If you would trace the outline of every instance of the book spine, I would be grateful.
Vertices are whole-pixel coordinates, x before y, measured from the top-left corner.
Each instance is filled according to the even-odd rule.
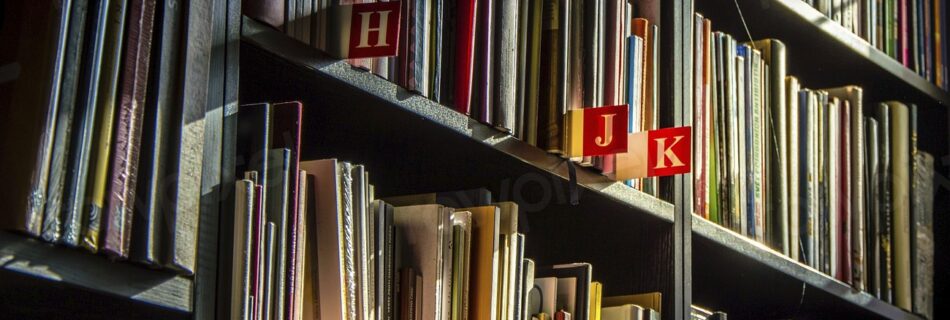
[[[879,185],[880,190],[879,209],[879,233],[881,255],[879,268],[881,272],[881,299],[887,302],[893,301],[892,258],[892,244],[891,233],[892,223],[891,219],[892,213],[892,195],[891,181],[892,177],[891,164],[891,126],[889,105],[881,103],[876,110],[879,124],[880,150],[879,167],[880,176]]]
[[[147,82],[155,4],[155,0],[147,0],[140,2],[133,2],[130,8],[130,25],[127,31],[125,58],[122,74],[122,88],[120,92],[120,105],[114,143],[115,153],[113,157],[109,203],[106,212],[106,235],[103,249],[109,254],[121,258],[127,258],[128,252],[135,197],[134,186],[136,182],[145,94]]]
[[[478,2],[476,35],[477,39],[475,62],[473,75],[474,79],[472,98],[472,117],[481,122],[490,124],[493,120],[492,109],[492,101],[494,86],[494,55],[495,38],[494,36],[496,16],[494,0],[482,0]]]
[[[933,222],[933,200],[934,159],[930,154],[921,151],[914,156],[915,168],[913,179],[914,188],[913,199],[914,208],[912,225],[915,229],[911,236],[914,247],[912,267],[914,268],[912,281],[913,295],[913,311],[929,319],[933,317],[934,286],[934,245]]]
[[[187,40],[188,46],[185,50],[182,71],[185,85],[182,91],[181,112],[176,124],[178,140],[174,142],[178,150],[178,157],[174,163],[178,181],[175,191],[174,214],[167,217],[173,232],[166,262],[169,267],[187,273],[193,273],[196,264],[198,227],[201,208],[202,178],[206,173],[191,168],[202,167],[207,155],[205,148],[207,126],[214,123],[206,120],[206,116],[223,116],[222,110],[210,109],[208,97],[207,85],[210,81],[211,45],[212,26],[209,20],[199,18],[205,16],[211,16],[212,5],[210,0],[196,0],[188,2],[187,31]],[[213,150],[221,146],[208,145]],[[219,128],[212,137],[218,136]]]
[[[547,90],[539,90],[539,118],[537,139],[538,146],[544,150],[552,153],[561,151],[561,127],[563,115],[559,107],[560,93],[563,88],[560,84],[560,62],[562,53],[559,35],[562,27],[560,13],[562,5],[559,0],[543,2],[541,21],[540,63],[540,88],[547,88]]]
[[[867,194],[867,223],[866,227],[867,243],[867,253],[868,269],[866,273],[868,280],[868,292],[872,295],[879,298],[881,297],[881,263],[879,229],[880,178],[879,163],[878,159],[879,155],[879,137],[877,120],[871,117],[865,117],[866,134],[866,159],[867,182],[866,186]]]
[[[910,161],[908,113],[907,106],[893,102],[890,106],[891,123],[890,136],[892,142],[891,163],[891,191],[893,229],[891,234],[893,245],[892,252],[893,256],[894,304],[906,310],[912,310],[910,283],[910,205],[909,185],[910,177],[909,173]]]
[[[454,100],[454,105],[456,110],[464,114],[471,114],[471,98],[473,82],[474,61],[476,25],[476,11],[478,7],[478,0],[462,0],[457,3],[458,9],[456,19],[457,25],[455,61]]]
[[[64,220],[63,243],[73,247],[79,247],[83,232],[85,205],[90,172],[92,155],[95,151],[93,147],[93,139],[96,127],[104,125],[95,121],[100,111],[97,104],[100,79],[104,57],[106,30],[109,23],[111,6],[109,0],[94,2],[88,32],[90,39],[86,43],[83,69],[81,73],[79,95],[76,101],[76,107],[80,114],[73,146],[70,152],[73,156],[70,162],[69,176],[67,179]]]
[[[106,30],[106,35],[100,83],[98,93],[99,98],[96,102],[99,111],[96,122],[100,124],[93,142],[94,148],[92,157],[94,162],[92,183],[88,186],[91,199],[87,200],[86,225],[83,234],[82,247],[96,253],[100,247],[100,231],[102,227],[102,220],[105,213],[105,205],[109,175],[109,167],[112,156],[112,143],[115,112],[117,103],[116,99],[118,90],[125,39],[123,32],[126,21],[127,1],[111,1],[109,11],[109,21]]]
[[[852,104],[850,110],[850,118],[848,119],[850,127],[850,171],[851,231],[852,285],[859,290],[867,291],[867,280],[865,264],[866,256],[866,206],[864,190],[866,190],[865,163],[863,156],[865,152],[866,143],[863,133],[863,91],[859,88],[854,87],[849,88]]]
[[[851,107],[848,100],[841,100],[839,118],[840,123],[839,130],[840,143],[839,146],[839,188],[838,203],[839,207],[838,218],[838,238],[837,257],[838,267],[837,278],[846,283],[852,283],[851,231],[852,225],[851,215],[853,214],[851,204],[852,195],[850,158],[851,154],[846,148],[852,145],[852,139],[850,133],[850,117]]]
[[[540,102],[541,69],[542,13],[543,7],[545,2],[538,0],[528,0],[528,7],[527,23],[528,43],[526,47],[527,73],[525,95],[523,127],[523,138],[529,144],[535,146],[539,145]]]
[[[174,210],[166,209],[166,197],[170,184],[165,180],[169,176],[167,161],[169,152],[173,118],[180,111],[176,110],[180,92],[179,85],[179,50],[181,30],[181,5],[174,1],[166,1],[156,13],[156,25],[150,69],[156,71],[151,73],[147,91],[142,134],[142,140],[151,147],[143,148],[139,164],[140,177],[137,187],[137,212],[133,217],[132,232],[136,235],[131,241],[130,255],[133,260],[152,265],[159,265],[161,261],[161,244],[164,238],[161,231],[164,226],[163,215],[174,214]],[[168,200],[175,199],[169,195]]]
[[[69,2],[68,16],[63,20],[65,32],[66,42],[64,50],[62,73],[60,78],[58,104],[54,137],[52,144],[52,155],[49,166],[49,175],[46,193],[46,202],[43,218],[42,238],[46,241],[56,243],[60,241],[63,229],[63,213],[64,189],[66,184],[69,154],[69,148],[73,134],[73,123],[76,113],[75,107],[78,89],[79,73],[81,63],[88,5],[88,0],[74,0]]]
[[[492,116],[491,123],[497,128],[514,135],[521,134],[516,131],[519,118],[517,111],[518,103],[517,92],[518,66],[519,14],[518,1],[510,0],[506,1],[494,1],[494,7],[496,23],[493,33],[493,79],[488,85],[493,86],[491,98]]]

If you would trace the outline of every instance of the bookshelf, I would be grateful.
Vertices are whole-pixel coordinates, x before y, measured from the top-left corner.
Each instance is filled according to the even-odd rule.
[[[516,201],[527,213],[519,218],[526,235],[526,256],[534,258],[539,265],[585,261],[594,265],[594,279],[611,285],[605,287],[605,294],[657,291],[664,292],[664,303],[670,303],[672,281],[670,277],[673,205],[608,179],[587,169],[577,167],[576,176],[580,189],[578,206],[568,203],[568,168],[562,158],[547,153],[445,107],[411,93],[370,73],[353,68],[345,62],[329,58],[319,52],[251,19],[245,18],[242,30],[241,67],[241,102],[299,100],[305,104],[302,160],[332,157],[365,164],[380,196],[486,187],[493,193],[495,201]]]
[[[194,284],[192,279],[172,273],[152,270],[124,263],[113,263],[104,257],[91,255],[81,250],[50,246],[35,240],[6,232],[0,232],[0,258],[4,276],[0,277],[0,284],[13,286],[17,282],[31,284],[47,281],[139,302],[148,309],[168,309],[162,312],[180,317],[193,311],[192,301]],[[14,299],[18,298],[9,294],[4,294],[7,298]],[[25,276],[23,280],[14,280],[18,276]]]
[[[855,84],[864,88],[864,110],[867,117],[869,107],[888,100],[906,101],[918,105],[919,148],[940,158],[948,153],[948,123],[950,94],[925,79],[827,17],[802,0],[732,1],[693,0],[694,11],[712,20],[712,30],[728,32],[740,42],[748,41],[749,37],[740,17],[740,9],[753,39],[776,38],[785,43],[787,52],[787,74],[798,77],[804,88],[827,88]],[[851,286],[781,254],[772,249],[709,221],[696,217],[693,221],[692,286],[694,303],[729,310],[729,317],[744,318],[924,319],[919,316],[862,292],[854,290]],[[947,220],[944,214],[947,200],[944,189],[935,196],[934,228],[936,271],[946,262],[945,249],[939,244],[945,233]],[[934,299],[935,314],[940,318],[942,297],[936,289]],[[947,167],[939,164],[934,167],[938,176],[947,176]],[[935,272],[934,285],[937,289],[947,280]],[[936,190],[942,188],[935,182]]]

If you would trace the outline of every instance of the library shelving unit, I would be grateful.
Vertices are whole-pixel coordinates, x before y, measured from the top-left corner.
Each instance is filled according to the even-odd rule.
[[[541,265],[587,261],[593,265],[594,279],[604,283],[604,296],[654,291],[663,293],[662,319],[688,320],[691,303],[728,313],[730,319],[923,319],[792,260],[771,249],[692,214],[691,174],[661,179],[660,197],[652,197],[579,166],[576,171],[578,203],[570,203],[571,186],[568,165],[563,158],[543,151],[340,60],[333,59],[269,27],[241,15],[241,0],[208,0],[213,2],[213,47],[208,90],[211,139],[220,139],[221,122],[238,110],[240,104],[300,100],[304,106],[301,160],[332,157],[366,165],[379,196],[488,187],[496,201],[517,201],[521,209],[520,226],[526,237],[525,255]],[[229,319],[229,248],[219,248],[231,235],[230,193],[221,190],[233,190],[234,173],[222,172],[235,159],[219,156],[204,164],[197,273],[186,276],[123,262],[110,262],[106,257],[43,243],[17,234],[0,232],[0,302],[13,308],[4,314],[27,318],[58,319],[79,315],[103,318],[165,319]],[[915,103],[919,108],[919,148],[936,156],[939,165],[950,148],[949,95],[798,0],[683,0],[662,2],[660,28],[660,98],[662,127],[689,125],[692,95],[692,17],[697,12],[712,20],[714,27],[747,41],[736,3],[753,38],[780,38],[788,49],[788,74],[797,76],[807,88],[822,88],[853,84],[864,87],[866,105],[891,99]],[[950,203],[944,178],[936,188],[934,223],[937,271],[947,267],[947,209]],[[947,275],[935,272],[935,293],[946,288]],[[945,297],[935,295],[936,317],[944,316]],[[937,175],[947,177],[948,166],[937,165]]]
[[[301,159],[318,159],[332,157],[366,165],[378,196],[457,190],[484,187],[492,191],[493,201],[515,201],[519,203],[519,226],[526,235],[526,257],[534,258],[538,265],[589,261],[594,267],[594,279],[604,283],[605,295],[650,291],[671,292],[672,281],[670,277],[673,205],[581,168],[576,171],[579,200],[577,205],[569,204],[568,165],[564,159],[547,153],[455,111],[414,94],[368,72],[356,69],[345,62],[329,58],[320,52],[246,17],[242,29],[241,62],[241,102],[299,100],[304,103],[304,112]]]
[[[890,99],[918,105],[918,141],[920,149],[932,154],[937,159],[936,170],[934,214],[935,271],[946,266],[947,254],[945,250],[947,223],[947,190],[941,182],[947,175],[947,167],[939,160],[948,154],[948,110],[950,95],[800,0],[727,1],[693,0],[694,11],[711,20],[714,31],[724,31],[736,37],[739,42],[750,40],[741,18],[743,18],[753,39],[775,38],[785,42],[787,54],[787,74],[797,76],[805,88],[827,88],[853,84],[863,87],[865,115],[869,115],[869,107]],[[919,316],[876,298],[762,245],[701,218],[694,218],[693,223],[692,258],[692,301],[697,304],[728,311],[730,319],[924,319]],[[946,276],[934,272],[935,318],[947,315],[940,305],[946,305],[940,289],[946,287]]]

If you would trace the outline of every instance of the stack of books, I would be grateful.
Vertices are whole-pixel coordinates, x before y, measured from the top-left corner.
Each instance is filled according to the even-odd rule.
[[[0,102],[7,123],[3,126],[0,174],[5,177],[6,187],[0,198],[9,207],[0,218],[0,227],[29,234],[49,242],[105,253],[117,259],[130,259],[154,266],[163,266],[191,274],[195,269],[203,156],[218,147],[206,147],[205,128],[211,54],[210,1],[173,2],[108,0],[104,1],[66,1],[10,2],[3,5],[1,42],[6,48],[0,58]]]
[[[947,77],[947,42],[945,38],[947,34],[946,0],[803,0],[823,14],[865,40],[911,70],[945,90],[950,89]]]
[[[694,170],[695,214],[767,245],[793,259],[903,308],[923,313],[930,308],[932,272],[928,269],[933,257],[932,231],[933,197],[933,157],[917,148],[917,125],[916,106],[894,101],[865,106],[861,87],[851,86],[816,90],[805,88],[796,77],[786,74],[785,45],[774,38],[739,44],[730,34],[712,32],[711,22],[697,13],[695,17],[694,88]]]
[[[564,154],[568,132],[564,116],[570,109],[629,104],[629,131],[635,132],[657,129],[659,120],[658,70],[659,30],[655,23],[659,16],[659,3],[655,1],[598,0],[594,1],[565,0],[481,1],[403,0],[402,5],[398,54],[394,57],[347,60],[353,65],[370,71],[397,84],[552,153]],[[266,23],[307,44],[328,51],[328,38],[338,33],[339,26],[334,27],[334,7],[327,4],[307,5],[311,1],[255,0],[243,2],[244,14]],[[614,172],[614,158],[609,156],[574,159],[582,165],[595,167],[608,175]],[[655,179],[629,182],[636,188],[656,194]]]
[[[587,262],[540,266],[525,256],[526,239],[519,226],[519,208],[515,202],[495,202],[486,188],[377,198],[370,171],[363,165],[332,159],[300,161],[300,132],[303,107],[297,102],[286,103],[240,105],[234,139],[235,159],[242,159],[235,168],[241,178],[235,184],[233,238],[224,246],[230,266],[230,318],[237,319],[506,319],[660,319],[660,293],[603,297],[603,285],[593,280],[593,266]],[[713,313],[696,308],[697,319],[716,319]]]

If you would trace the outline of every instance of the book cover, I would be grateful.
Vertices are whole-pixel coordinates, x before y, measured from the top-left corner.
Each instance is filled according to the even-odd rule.
[[[140,2],[133,2],[129,10],[129,25],[126,34],[127,39],[119,93],[120,101],[113,145],[114,150],[110,180],[110,193],[105,218],[105,241],[102,248],[107,254],[122,259],[127,258],[135,200],[135,188],[138,171],[137,166],[140,148],[142,123],[149,66],[155,6],[155,0],[148,0]]]
[[[866,259],[868,268],[865,274],[868,279],[867,291],[876,298],[881,296],[881,271],[880,228],[880,198],[880,192],[879,145],[878,121],[868,115],[865,119],[866,151],[865,155],[866,163],[866,218],[866,233],[867,237],[866,242],[867,254]]]
[[[864,191],[866,189],[865,164],[864,154],[866,146],[863,123],[864,119],[863,106],[863,88],[856,86],[847,86],[838,88],[826,89],[828,93],[848,102],[850,115],[848,119],[841,119],[848,123],[850,142],[847,146],[849,150],[849,159],[850,215],[851,231],[850,236],[852,285],[859,290],[866,290],[867,280],[865,267],[866,219],[866,203]]]
[[[933,200],[934,158],[926,152],[920,151],[914,155],[914,168],[912,180],[913,186],[913,196],[912,229],[911,240],[913,248],[912,257],[912,268],[913,312],[920,314],[927,318],[933,318],[934,284],[934,255],[933,210],[934,205]]]
[[[890,180],[892,211],[892,227],[891,234],[893,247],[892,252],[894,300],[895,305],[906,310],[912,310],[910,242],[910,185],[910,147],[908,111],[907,106],[899,102],[888,102],[890,114],[890,136],[892,150],[890,154],[891,162],[890,169],[891,175]]]
[[[403,253],[403,262],[415,268],[419,268],[419,273],[422,277],[422,287],[417,289],[417,299],[421,299],[422,303],[421,316],[426,319],[446,319],[450,307],[443,295],[447,294],[445,283],[451,279],[446,277],[446,266],[451,273],[451,253],[448,249],[448,239],[451,239],[451,227],[449,219],[452,209],[439,205],[416,205],[414,206],[396,207],[394,213],[394,222],[397,232],[401,234],[409,245]]]
[[[88,38],[85,44],[83,59],[76,102],[77,116],[76,130],[70,152],[71,156],[65,189],[63,225],[63,243],[69,246],[76,247],[80,246],[83,233],[83,227],[87,220],[86,216],[89,178],[93,169],[92,162],[95,151],[93,143],[97,128],[104,125],[96,121],[101,112],[98,106],[100,81],[105,57],[107,27],[110,22],[111,1],[95,1],[90,8]]]
[[[300,162],[300,168],[311,174],[315,179],[314,187],[309,189],[321,191],[315,193],[314,240],[313,245],[316,257],[316,269],[318,273],[315,289],[316,300],[320,301],[318,311],[320,319],[343,318],[347,309],[346,285],[343,266],[341,262],[344,258],[344,240],[342,236],[344,224],[342,219],[344,191],[341,187],[340,165],[336,159],[326,159]]]
[[[892,171],[891,156],[892,150],[890,105],[882,103],[877,106],[875,115],[879,124],[879,169],[880,177],[878,186],[880,190],[878,205],[879,209],[878,225],[880,242],[878,246],[880,251],[880,271],[881,299],[888,302],[892,302],[894,284],[893,280],[892,249],[892,212],[893,208],[892,199]]]
[[[469,319],[491,319],[498,311],[498,292],[497,279],[500,268],[498,258],[499,253],[500,217],[500,209],[494,206],[479,206],[481,207],[460,208],[456,211],[466,211],[471,212],[472,221],[471,262],[469,289]]]
[[[156,8],[156,22],[150,69],[155,71],[150,74],[147,91],[142,133],[142,141],[151,147],[143,148],[139,163],[140,177],[137,187],[139,214],[133,215],[133,235],[130,251],[131,259],[145,264],[160,265],[162,258],[161,245],[163,238],[174,234],[163,235],[164,215],[174,215],[176,208],[166,206],[176,200],[174,194],[169,192],[168,187],[178,181],[165,182],[178,173],[172,165],[172,130],[176,123],[171,119],[182,112],[178,103],[181,99],[180,66],[180,47],[182,40],[182,8],[176,3],[165,3]]]
[[[765,189],[769,191],[768,202],[765,220],[769,222],[766,226],[766,234],[772,235],[768,241],[773,247],[784,252],[788,251],[786,244],[787,234],[788,200],[788,176],[782,173],[787,172],[789,158],[787,150],[788,133],[786,127],[788,122],[785,105],[786,101],[785,95],[786,59],[785,45],[781,41],[773,39],[754,41],[754,46],[762,51],[762,59],[768,67],[767,91],[771,95],[766,110],[766,118],[771,119],[774,126],[765,121],[765,145],[767,162],[766,167],[767,184]]]
[[[104,215],[107,187],[109,176],[109,165],[112,158],[112,147],[114,119],[117,106],[117,95],[125,37],[123,32],[126,21],[127,1],[111,1],[109,7],[109,20],[106,27],[106,39],[104,40],[103,57],[101,68],[101,76],[98,91],[96,123],[102,124],[95,129],[92,154],[90,156],[93,162],[91,169],[92,175],[92,182],[88,187],[87,193],[91,196],[86,200],[86,219],[82,237],[82,246],[91,252],[98,252],[100,245],[100,234],[102,219]]]
[[[75,156],[70,153],[70,144],[74,142],[74,123],[76,116],[76,103],[79,83],[79,76],[84,47],[86,20],[89,4],[89,0],[74,0],[69,2],[69,16],[64,29],[66,40],[62,73],[59,80],[58,108],[56,117],[55,134],[52,144],[52,156],[49,165],[50,169],[46,194],[46,202],[43,222],[42,239],[54,243],[60,242],[64,227],[64,200],[67,200],[65,187],[68,174],[70,158]]]

